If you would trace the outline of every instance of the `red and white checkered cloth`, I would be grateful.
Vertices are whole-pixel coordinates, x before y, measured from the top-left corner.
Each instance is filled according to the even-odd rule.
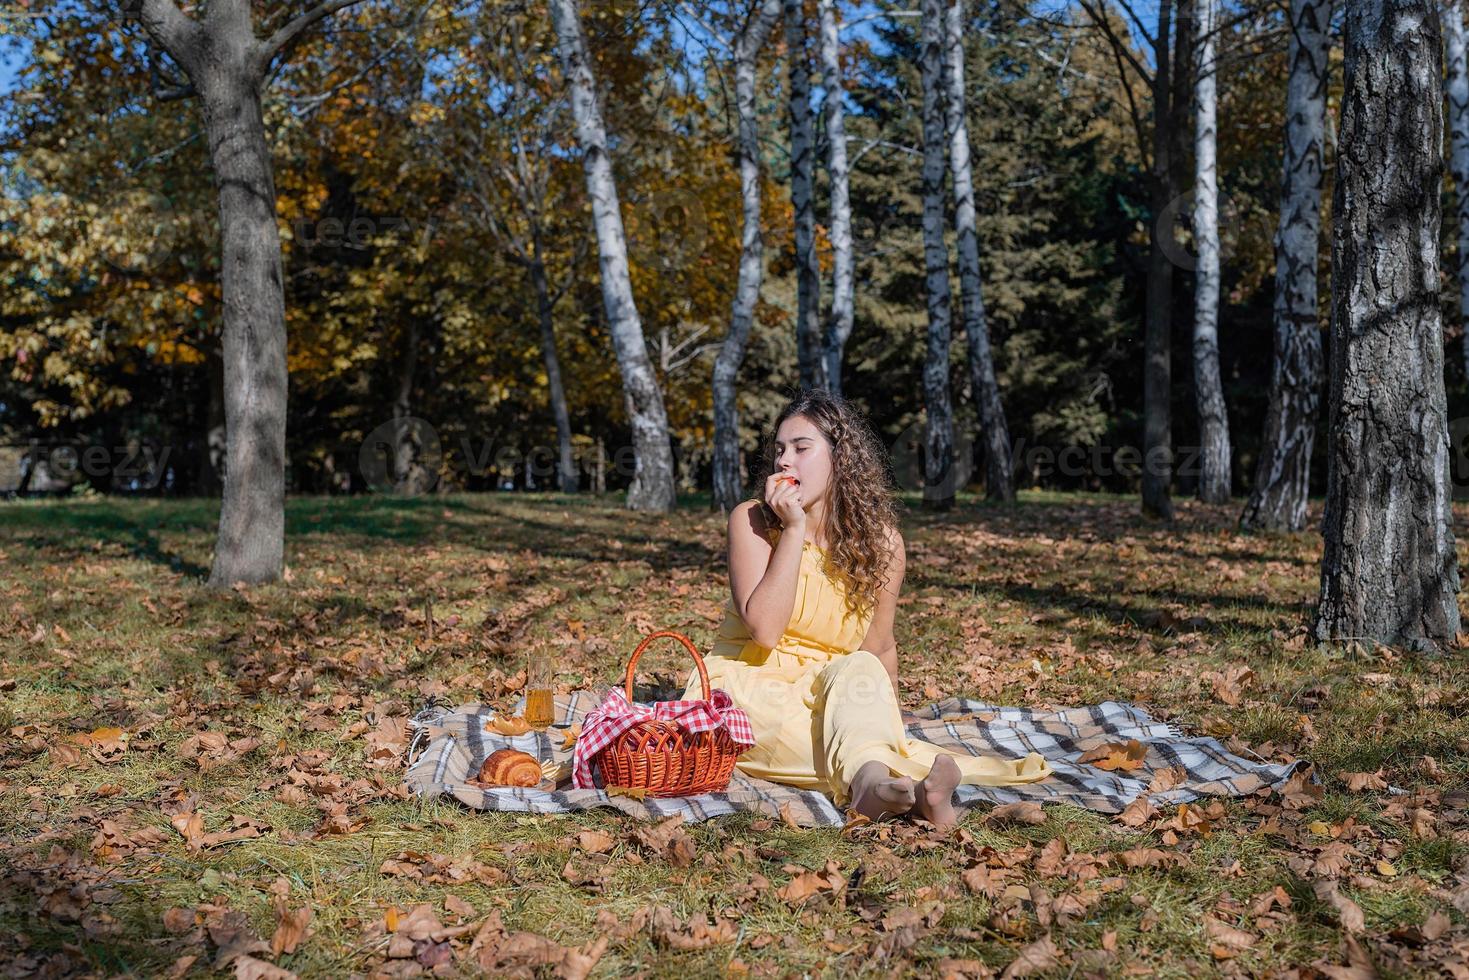
[[[751,746],[755,744],[753,729],[747,713],[734,706],[731,697],[724,690],[713,689],[709,700],[682,700],[658,702],[651,706],[628,702],[622,688],[612,688],[601,704],[588,715],[574,747],[573,758],[573,787],[580,789],[595,788],[592,773],[592,759],[631,727],[647,719],[672,721],[691,733],[727,728],[731,737],[738,745]]]

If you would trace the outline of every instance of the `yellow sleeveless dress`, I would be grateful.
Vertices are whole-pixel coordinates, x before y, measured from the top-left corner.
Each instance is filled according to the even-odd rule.
[[[887,670],[873,653],[858,649],[871,623],[872,611],[856,618],[846,609],[844,583],[825,569],[825,551],[806,541],[791,619],[779,642],[770,649],[755,643],[731,600],[706,663],[711,687],[723,689],[750,717],[757,743],[740,758],[736,768],[750,776],[830,793],[838,806],[848,803],[848,783],[866,761],[881,760],[893,774],[922,779],[941,753],[951,755],[960,767],[962,784],[1003,785],[1033,782],[1050,776],[1051,768],[1035,752],[1020,760],[970,756],[907,737]],[[702,696],[696,667],[690,674],[684,696],[692,699]]]

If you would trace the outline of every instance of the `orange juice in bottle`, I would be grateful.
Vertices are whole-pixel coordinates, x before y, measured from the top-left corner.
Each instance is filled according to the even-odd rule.
[[[554,707],[552,687],[551,666],[548,656],[541,652],[533,652],[528,656],[524,717],[533,730],[542,730],[551,725],[554,720]]]

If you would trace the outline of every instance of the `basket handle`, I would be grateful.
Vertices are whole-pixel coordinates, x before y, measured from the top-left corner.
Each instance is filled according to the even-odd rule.
[[[661,637],[672,637],[681,641],[693,658],[699,673],[704,701],[710,700],[711,690],[704,660],[692,642],[683,634],[670,630],[661,630],[647,635],[634,651],[628,664],[625,681],[625,696],[630,705],[633,701],[633,690],[635,666],[645,649],[655,640]]]

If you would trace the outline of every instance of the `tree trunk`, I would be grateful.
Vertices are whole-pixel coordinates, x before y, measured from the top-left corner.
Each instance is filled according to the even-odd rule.
[[[781,13],[781,0],[763,0],[736,42],[734,54],[735,96],[738,121],[738,144],[742,210],[742,244],[729,330],[719,350],[713,370],[712,390],[715,428],[712,467],[714,504],[728,514],[743,497],[743,476],[740,470],[739,422],[737,398],[737,376],[744,357],[760,291],[763,269],[763,244],[761,232],[760,160],[756,96],[756,60]]]
[[[854,266],[848,166],[845,126],[844,88],[841,70],[839,33],[835,0],[818,0],[820,20],[820,54],[828,146],[827,166],[830,184],[830,235],[833,251],[833,293],[823,346],[824,350],[826,383],[831,392],[841,395],[845,347],[852,333],[854,314]]]
[[[423,440],[425,433],[413,416],[413,394],[418,382],[418,370],[422,333],[421,325],[417,319],[410,318],[405,328],[404,347],[398,365],[398,385],[394,401],[393,454],[393,493],[414,496],[429,492],[438,483],[437,461],[429,458]]]
[[[820,331],[820,271],[815,246],[815,228],[813,200],[814,139],[810,101],[810,75],[803,0],[784,0],[785,21],[784,28],[788,60],[791,161],[790,190],[794,214],[797,281],[797,346],[801,389],[826,386]]]
[[[279,579],[283,567],[285,435],[288,384],[282,266],[271,158],[263,125],[259,80],[249,77],[240,62],[241,52],[224,50],[223,41],[253,42],[247,17],[238,34],[221,32],[210,51],[215,60],[200,86],[210,155],[218,189],[222,249],[223,359],[227,451],[220,523],[209,585],[218,589]]]
[[[1174,232],[1171,224],[1164,226],[1163,217],[1169,213],[1178,193],[1177,165],[1174,159],[1174,98],[1170,40],[1173,0],[1160,0],[1155,45],[1153,159],[1149,182],[1151,191],[1152,235],[1146,284],[1144,392],[1144,455],[1141,484],[1143,512],[1171,521],[1173,513],[1170,491],[1172,464],[1171,423],[1171,345],[1174,267],[1168,253]]]
[[[1217,117],[1215,42],[1218,0],[1194,0],[1197,24],[1194,72],[1195,148],[1195,185],[1193,205],[1193,229],[1198,256],[1195,274],[1195,310],[1193,336],[1193,359],[1196,403],[1199,419],[1201,471],[1196,495],[1202,502],[1220,504],[1228,502],[1231,488],[1231,462],[1229,429],[1219,365],[1218,320],[1220,285],[1220,251],[1216,159]]]
[[[1448,121],[1450,129],[1450,167],[1455,188],[1455,210],[1457,247],[1456,268],[1459,289],[1461,326],[1463,334],[1462,348],[1466,377],[1469,377],[1469,55],[1463,13],[1458,0],[1445,0],[1442,16],[1447,51],[1446,82]]]
[[[1250,497],[1240,521],[1244,528],[1297,531],[1305,528],[1312,453],[1321,386],[1322,352],[1318,321],[1317,270],[1320,227],[1331,0],[1292,0],[1283,173],[1279,223],[1275,243],[1274,349],[1271,391],[1264,439]]]
[[[994,501],[1014,501],[1014,486],[1010,440],[994,366],[984,302],[967,122],[964,73],[963,0],[951,0],[945,12],[945,53],[946,123],[953,181],[963,317],[971,382],[985,454],[987,499]]]
[[[548,398],[556,426],[558,443],[557,488],[560,493],[577,493],[580,488],[578,469],[574,457],[569,413],[556,345],[554,325],[554,303],[551,296],[541,249],[539,232],[533,235],[533,254],[529,269],[533,289],[536,298],[543,360],[548,380]]]
[[[1440,190],[1443,174],[1441,53],[1437,13],[1431,0],[1356,0],[1348,5],[1345,26],[1345,75],[1334,207],[1328,474],[1320,603],[1314,633],[1322,641],[1364,640],[1431,651],[1454,643],[1459,627],[1457,558],[1452,528],[1450,470],[1439,289]]]
[[[1143,512],[1148,515],[1168,520],[1173,518],[1170,486],[1172,465],[1170,396],[1171,392],[1171,329],[1173,265],[1157,241],[1158,235],[1172,235],[1172,229],[1155,227],[1149,255],[1146,282],[1144,393],[1144,458],[1141,483]],[[1155,173],[1150,177],[1152,214],[1161,214],[1175,196],[1175,187],[1169,175]]]
[[[627,508],[643,511],[668,511],[675,503],[674,473],[667,418],[662,393],[648,355],[644,334],[632,292],[624,231],[608,148],[605,127],[580,23],[577,0],[551,0],[550,7],[558,39],[559,55],[568,86],[585,172],[599,249],[599,267],[604,305],[623,381],[633,441],[635,473],[627,493]]]
[[[187,16],[170,0],[138,0],[132,5],[150,39],[182,68],[201,98],[204,129],[218,193],[221,236],[222,351],[227,449],[220,521],[209,585],[214,588],[278,580],[283,569],[286,413],[288,392],[283,280],[272,163],[261,110],[262,91],[270,64],[312,25],[359,0],[326,0],[288,22],[263,42],[255,38],[250,4],[240,0],[216,0],[201,22]]]
[[[951,296],[949,278],[949,257],[944,236],[945,120],[943,96],[944,0],[921,0],[921,62],[923,159],[922,176],[923,208],[922,215],[928,320],[927,344],[923,375],[926,414],[923,506],[929,509],[949,509],[954,503],[953,426],[949,381],[949,350],[951,339]]]

